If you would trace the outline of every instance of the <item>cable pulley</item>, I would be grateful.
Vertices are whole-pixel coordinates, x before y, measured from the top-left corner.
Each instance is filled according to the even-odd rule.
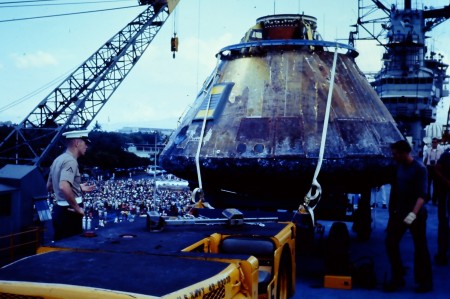
[[[178,36],[177,38],[176,33],[174,33],[174,35],[171,39],[171,51],[173,55],[173,58],[175,58],[175,54],[178,50]]]

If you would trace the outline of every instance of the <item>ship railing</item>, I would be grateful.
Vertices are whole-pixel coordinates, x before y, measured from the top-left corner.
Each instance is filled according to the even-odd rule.
[[[36,253],[38,247],[40,246],[42,229],[38,227],[33,227],[24,231],[16,233],[0,236],[0,266],[14,261],[21,257],[32,255]]]

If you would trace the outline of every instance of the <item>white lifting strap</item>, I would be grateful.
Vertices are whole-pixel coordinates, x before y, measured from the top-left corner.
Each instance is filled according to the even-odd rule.
[[[207,107],[206,105],[206,110],[203,121],[199,140],[196,154],[195,159],[196,168],[198,181],[199,187],[202,191],[203,190],[201,173],[199,160],[201,148],[203,143],[204,136],[206,125],[206,121],[208,116],[211,100],[212,94],[210,94],[208,98]]]
[[[197,174],[198,182],[199,187],[194,189],[191,199],[192,199],[192,202],[199,206],[203,206],[202,204],[204,200],[204,194],[203,190],[201,172],[199,160],[200,152],[202,146],[206,124],[206,122],[210,106],[211,98],[211,93],[208,99],[205,115],[203,121],[201,132],[195,157],[195,161]],[[198,202],[196,199],[198,193],[199,197]]]
[[[327,132],[329,122],[329,118],[331,107],[332,96],[334,85],[334,80],[336,69],[338,51],[338,47],[336,46],[334,54],[333,63],[332,68],[328,95],[325,114],[324,121],[324,125],[322,133],[318,161],[313,178],[311,188],[305,196],[304,201],[299,207],[299,211],[307,210],[311,216],[313,225],[315,225],[314,213],[313,211],[316,206],[320,200],[322,189],[320,184],[317,179],[322,165],[325,148]],[[313,207],[309,206],[310,202],[317,199],[317,201]]]
[[[195,202],[196,195],[199,194],[199,202],[203,202],[204,196],[201,173],[199,158],[200,158],[200,153],[204,138],[207,120],[211,103],[212,94],[210,91],[203,120],[202,127],[200,135],[197,149],[195,157],[195,162],[199,187],[195,189],[192,195],[192,200]],[[214,83],[215,79],[218,74],[218,66],[219,60],[217,60],[215,71],[214,70],[215,75],[211,75],[210,80],[208,80],[211,85]],[[203,89],[203,92],[206,92],[206,89]]]
[[[203,143],[203,139],[205,135],[206,121],[208,118],[209,108],[211,105],[211,100],[212,94],[210,93],[208,98],[208,102],[206,105],[205,115],[203,118],[202,129],[200,133],[200,137],[198,141],[197,151],[195,155],[195,167],[197,171],[198,187],[194,193],[192,198],[195,198],[195,193],[200,192],[199,194],[203,194],[202,175],[200,171],[200,152]],[[209,86],[214,83],[215,79],[218,75],[219,57],[217,60],[216,66],[210,77],[207,79],[203,85],[202,90],[203,93],[206,93]]]

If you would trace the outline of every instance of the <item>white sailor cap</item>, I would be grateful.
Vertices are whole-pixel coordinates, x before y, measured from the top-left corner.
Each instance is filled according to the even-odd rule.
[[[90,139],[89,141],[88,135],[90,131],[88,130],[77,130],[73,131],[69,131],[62,134],[66,139],[82,139],[87,143],[91,143]]]

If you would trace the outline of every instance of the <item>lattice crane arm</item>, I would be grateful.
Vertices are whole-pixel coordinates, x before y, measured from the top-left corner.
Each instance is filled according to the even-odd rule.
[[[445,7],[437,9],[432,9],[424,11],[424,17],[426,21],[424,30],[426,32],[430,31],[435,27],[444,22],[448,19],[450,18],[450,5],[445,6]]]
[[[54,150],[62,133],[67,129],[86,129],[107,102],[111,96],[141,57],[180,0],[139,0],[140,5],[149,5],[146,9],[103,45],[71,74],[32,110],[24,120],[12,130],[8,136],[0,144],[0,164],[24,164],[40,166],[52,150]]]

